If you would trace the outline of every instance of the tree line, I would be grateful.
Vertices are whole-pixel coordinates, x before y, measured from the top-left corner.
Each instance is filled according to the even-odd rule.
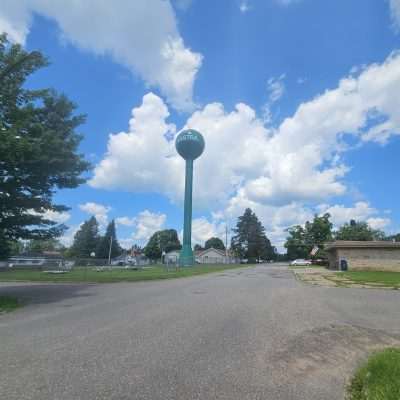
[[[287,251],[287,258],[291,260],[298,258],[309,258],[311,251],[315,246],[318,250],[314,257],[325,257],[324,248],[325,243],[333,240],[362,241],[388,240],[393,241],[400,241],[400,234],[387,237],[383,231],[374,229],[369,226],[367,222],[363,221],[357,221],[353,219],[343,225],[336,230],[333,229],[333,225],[330,220],[331,216],[328,212],[321,216],[315,215],[313,221],[307,221],[304,225],[297,225],[293,226],[288,229],[288,235],[284,246]]]

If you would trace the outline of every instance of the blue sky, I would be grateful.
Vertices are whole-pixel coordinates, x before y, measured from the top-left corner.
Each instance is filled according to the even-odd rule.
[[[69,243],[80,223],[92,214],[96,215],[103,226],[113,218],[117,218],[119,238],[126,246],[135,242],[143,245],[154,231],[164,227],[182,229],[183,163],[176,154],[171,138],[185,127],[199,129],[206,139],[206,152],[195,164],[195,201],[193,228],[194,242],[202,243],[211,236],[223,236],[226,224],[231,228],[245,207],[251,206],[263,222],[273,243],[281,249],[286,227],[307,221],[315,213],[330,212],[335,226],[354,218],[368,221],[371,226],[390,232],[400,232],[399,188],[397,184],[398,156],[400,149],[400,0],[337,0],[333,2],[318,0],[174,0],[119,1],[91,0],[71,2],[43,0],[3,0],[0,10],[0,29],[30,50],[39,49],[50,59],[51,65],[32,76],[27,85],[33,87],[54,87],[78,104],[79,112],[87,114],[87,121],[79,130],[85,135],[80,149],[93,164],[88,183],[76,189],[57,192],[56,200],[71,207],[69,214],[51,216],[71,226],[63,242]]]

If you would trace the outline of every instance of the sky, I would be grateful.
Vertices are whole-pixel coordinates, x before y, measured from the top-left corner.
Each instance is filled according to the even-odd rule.
[[[329,212],[336,227],[352,219],[368,222],[371,227],[390,233],[400,232],[400,213],[398,175],[400,142],[400,0],[113,0],[2,0],[0,7],[0,31],[6,31],[12,41],[20,43],[28,50],[40,50],[52,63],[30,77],[27,86],[34,88],[52,87],[65,94],[78,105],[78,112],[87,115],[87,121],[78,130],[85,136],[79,149],[92,164],[87,183],[75,189],[57,191],[54,200],[71,208],[64,213],[47,212],[46,216],[70,227],[61,241],[68,246],[82,222],[94,214],[103,230],[112,219],[116,220],[118,240],[126,247],[136,243],[143,246],[154,231],[165,228],[183,229],[184,162],[176,153],[173,140],[182,129],[191,128],[202,132],[206,143],[205,153],[194,163],[193,243],[203,244],[209,237],[218,236],[225,240],[225,229],[231,230],[247,206],[253,209],[262,222],[273,245],[282,251],[288,227],[312,219],[314,215]]]

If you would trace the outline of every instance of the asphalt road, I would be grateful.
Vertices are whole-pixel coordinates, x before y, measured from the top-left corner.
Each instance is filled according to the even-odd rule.
[[[56,285],[0,284],[0,294],[10,293],[17,294],[30,302],[28,306],[9,314],[0,315],[0,399],[9,400],[37,399],[42,400],[112,400],[224,399],[228,400],[283,399],[331,400],[343,399],[345,381],[353,369],[372,348],[400,344],[400,291],[369,289],[347,289],[308,286],[296,280],[286,267],[261,265],[256,267],[176,280],[98,285]]]

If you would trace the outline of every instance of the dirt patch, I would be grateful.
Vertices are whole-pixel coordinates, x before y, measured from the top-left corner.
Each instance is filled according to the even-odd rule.
[[[327,270],[323,268],[319,269],[315,268],[303,268],[301,269],[295,269],[297,270],[291,269],[297,279],[303,282],[313,285],[325,286],[330,287],[335,287],[340,286],[333,280],[331,278],[335,273],[335,272]]]
[[[331,326],[318,328],[306,331],[292,339],[286,344],[284,348],[278,350],[274,353],[272,361],[280,371],[285,371],[285,374],[300,377],[302,376],[319,375],[323,373],[345,375],[353,370],[358,361],[363,358],[372,351],[383,348],[393,346],[400,346],[400,335],[389,334],[383,331],[349,325],[329,325]]]
[[[293,268],[292,271],[295,275],[296,279],[308,284],[329,287],[341,287],[364,288],[396,289],[396,287],[379,283],[358,283],[351,280],[345,277],[341,276],[337,273],[339,271],[331,271],[324,268],[319,269],[315,268],[303,268],[295,270]]]

